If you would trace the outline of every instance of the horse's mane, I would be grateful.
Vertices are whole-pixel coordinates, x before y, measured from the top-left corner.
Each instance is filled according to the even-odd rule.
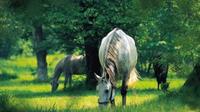
[[[110,60],[107,60],[106,64],[107,62],[106,66],[105,70],[106,68],[106,74],[107,72],[106,76],[107,74],[109,78],[111,82],[111,84],[114,86],[112,87],[116,87],[116,79],[115,78],[117,71],[115,64]]]
[[[116,28],[112,35],[110,35],[111,40],[109,43],[106,56],[105,55],[106,62],[105,67],[106,71],[109,76],[109,78],[113,86],[116,87],[116,79],[115,79],[117,72],[117,66],[118,66],[116,61],[118,52],[117,49],[117,47],[120,45],[118,45],[121,38],[116,32],[116,31],[121,29]]]

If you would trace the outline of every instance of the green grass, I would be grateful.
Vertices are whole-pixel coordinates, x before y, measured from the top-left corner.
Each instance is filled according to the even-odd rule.
[[[179,88],[184,84],[185,79],[181,78],[175,78],[169,79],[170,85],[169,92],[165,93],[156,90],[156,86],[157,88],[156,80],[154,79],[145,78],[137,82],[134,86],[129,89],[127,96],[127,105],[125,109],[121,106],[121,97],[120,92],[118,87],[115,102],[116,100],[116,108],[114,109],[109,107],[103,110],[99,110],[98,107],[97,100],[98,98],[95,90],[88,90],[84,85],[85,76],[81,76],[77,75],[73,76],[73,87],[63,92],[63,83],[64,77],[61,78],[60,85],[57,92],[52,94],[50,92],[51,87],[49,83],[40,83],[35,80],[36,76],[31,73],[35,70],[36,64],[34,57],[17,57],[16,59],[8,60],[0,60],[1,64],[3,62],[0,66],[0,70],[11,74],[15,74],[17,77],[16,79],[0,80],[0,112],[2,108],[5,111],[11,110],[10,111],[46,111],[55,112],[53,111],[77,112],[85,112],[106,111],[112,111],[145,112],[149,112],[153,111],[158,112],[200,112],[199,106],[200,102],[193,97],[188,95],[189,98],[185,98],[182,94],[178,92]],[[52,55],[48,57],[49,68],[50,66],[49,74],[51,74],[54,67],[59,58],[65,55]],[[121,84],[118,82],[118,86]]]

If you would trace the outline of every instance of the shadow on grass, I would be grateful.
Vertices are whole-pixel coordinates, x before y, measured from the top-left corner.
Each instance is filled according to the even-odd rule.
[[[153,94],[151,93],[158,93],[163,91],[152,88],[148,88],[150,89],[131,89],[131,91],[136,91],[136,92],[141,94],[145,93],[143,94],[149,93]]]
[[[96,94],[95,90],[91,90],[87,89],[84,85],[80,83],[81,84],[77,84],[71,87],[72,88],[68,88],[65,90],[59,90],[55,92],[52,93],[51,91],[47,92],[42,92],[44,91],[39,92],[35,92],[31,90],[16,90],[16,89],[14,90],[0,91],[0,93],[5,93],[14,95],[15,97],[22,98],[31,98],[46,97],[50,97],[65,96],[71,96],[69,97],[78,96],[87,96],[96,95]],[[41,83],[36,83],[39,84]]]
[[[0,74],[0,81],[5,81],[13,79],[16,79],[18,77],[15,75],[5,73],[1,73],[3,74]]]
[[[4,75],[3,73],[2,77],[0,73],[0,82],[1,80],[5,82],[1,82],[0,85],[1,86],[10,86],[15,85],[13,86],[19,85],[23,85],[21,86],[25,85],[29,85],[33,84],[37,86],[38,85],[42,85],[40,84],[44,85],[42,84],[46,85],[44,84],[50,85],[51,81],[51,80],[50,78],[45,81],[38,81],[37,79],[29,80],[13,80],[13,82],[9,82],[9,80],[2,80],[5,79],[16,79],[18,78],[17,75]],[[76,85],[84,84],[84,81],[80,80],[75,80],[74,82],[73,80],[73,85],[78,86]],[[62,80],[58,82],[60,83],[58,84],[63,85],[64,81],[65,80]]]
[[[185,94],[184,93],[181,97],[183,102],[190,106],[191,109],[195,109],[199,110],[199,112],[200,112],[200,98],[198,95],[190,94],[191,95]]]

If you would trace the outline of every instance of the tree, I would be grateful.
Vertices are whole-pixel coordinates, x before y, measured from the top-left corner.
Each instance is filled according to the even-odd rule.
[[[12,14],[16,15],[16,18],[20,18],[24,23],[25,24],[33,28],[32,33],[32,34],[34,46],[34,51],[36,52],[37,66],[37,78],[39,81],[43,81],[47,80],[48,77],[47,72],[47,64],[46,60],[47,52],[48,43],[47,46],[45,45],[46,39],[44,33],[43,27],[44,19],[45,4],[46,2],[38,0],[33,1],[27,0],[28,1],[20,0],[11,0],[8,4],[9,9],[10,7],[11,12],[15,12]]]
[[[199,59],[194,67],[193,71],[192,71],[187,80],[184,84],[183,88],[181,89],[183,90],[187,93],[191,94],[192,93],[196,95],[200,96],[200,85],[199,87],[200,83],[200,61]]]
[[[200,22],[199,20],[200,16],[199,12],[200,4],[197,4],[198,0],[186,1],[188,0],[184,0],[178,4],[182,13],[182,17],[184,21],[182,33],[183,33],[182,36],[184,37],[178,39],[180,43],[179,44],[181,47],[182,53],[183,51],[182,55],[185,56],[189,57],[189,60],[193,60],[188,62],[194,64],[194,66],[192,72],[190,73],[188,78],[184,84],[183,88],[181,89],[183,90],[188,94],[194,93],[195,94],[198,96],[200,95],[200,86],[199,88],[200,82],[200,55],[199,57],[200,51],[200,47],[199,43],[200,39],[199,34],[200,36]]]
[[[89,85],[96,85],[96,82],[98,81],[95,80],[94,73],[100,74],[100,64],[98,56],[98,45],[97,47],[99,40],[98,42],[99,37],[96,35],[96,31],[95,31],[91,29],[95,29],[94,25],[94,21],[95,21],[97,16],[96,13],[97,13],[95,7],[95,2],[91,1],[83,0],[84,1],[80,1],[79,5],[80,3],[81,12],[84,18],[82,25],[82,29],[85,34],[83,37],[85,42],[84,46],[85,46],[86,59],[87,69],[87,75],[86,84]],[[96,36],[96,38],[94,37],[95,35]],[[93,38],[90,37],[93,36]]]
[[[41,45],[44,45],[45,37],[44,38],[43,28],[41,24],[36,23],[36,24],[33,25],[33,36],[34,48],[36,53],[37,65],[37,77],[39,81],[43,81],[47,80],[47,63],[46,59],[47,53],[47,49]]]
[[[138,24],[138,20],[134,17],[136,10],[134,12],[132,7],[133,3],[134,2],[126,0],[124,1],[120,1],[116,0],[112,1],[105,1],[101,2],[97,0],[82,0],[80,1],[79,2],[80,10],[80,14],[79,18],[81,28],[80,33],[83,38],[84,42],[88,71],[86,83],[93,86],[94,87],[96,82],[97,82],[94,76],[94,73],[100,74],[101,69],[98,57],[98,48],[102,38],[107,35],[108,31],[109,32],[116,27],[119,27],[133,37],[134,37],[135,33],[135,29]]]

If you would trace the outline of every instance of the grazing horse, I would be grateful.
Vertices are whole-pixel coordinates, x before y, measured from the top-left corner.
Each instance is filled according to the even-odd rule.
[[[116,83],[117,79],[120,78],[122,79],[121,93],[122,97],[122,105],[125,106],[126,104],[126,97],[128,86],[128,84],[133,83],[137,80],[138,76],[138,74],[135,67],[137,62],[137,52],[135,44],[135,42],[132,37],[131,37],[124,33],[121,29],[117,28],[116,28],[111,31],[111,32],[107,34],[107,36],[103,38],[99,49],[99,57],[100,63],[102,67],[103,73],[102,71],[102,76],[98,76],[96,73],[95,76],[98,81],[97,89],[99,96],[98,102],[100,107],[105,106],[110,102],[113,107],[115,105],[115,101],[114,99],[115,95]]]
[[[61,74],[62,73],[64,73],[65,77],[64,85],[64,89],[66,89],[66,85],[68,82],[70,87],[71,87],[72,79],[72,75],[75,74],[81,74],[86,73],[86,68],[85,70],[86,65],[85,56],[79,55],[81,56],[75,56],[69,55],[65,57],[58,62],[55,68],[52,81],[51,83],[52,87],[52,92],[56,91],[56,88],[57,90],[59,84],[58,81]]]
[[[169,83],[167,81],[168,68],[168,64],[164,63],[161,58],[161,54],[157,54],[157,55],[154,60],[153,67],[155,75],[157,82],[157,89],[159,90],[160,85],[159,87],[160,83],[161,85],[161,90],[166,91],[167,91],[168,87],[169,87]]]

